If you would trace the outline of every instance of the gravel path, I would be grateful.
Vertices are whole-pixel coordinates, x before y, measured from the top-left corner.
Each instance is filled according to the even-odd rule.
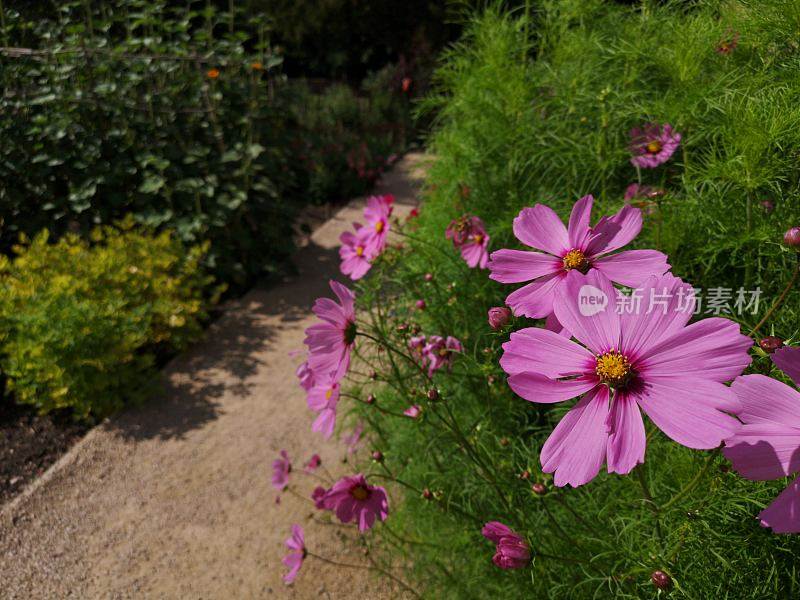
[[[309,309],[317,296],[330,295],[327,279],[338,274],[338,235],[361,217],[362,200],[353,202],[320,227],[295,257],[299,275],[269,289],[255,289],[231,305],[207,333],[204,341],[165,368],[165,392],[140,409],[128,411],[94,429],[39,480],[0,511],[0,598],[387,598],[399,595],[366,571],[336,568],[318,563],[301,573],[291,588],[282,584],[284,544],[291,522],[302,523],[315,552],[346,562],[364,562],[357,546],[336,527],[310,522],[310,505],[285,493],[279,506],[269,480],[271,462],[283,447],[297,463],[319,450],[325,464],[336,476],[345,473],[343,446],[310,433],[311,416],[293,374],[298,358],[289,357],[290,350],[302,349],[303,331],[313,320]],[[413,205],[420,177],[420,155],[409,155],[384,179],[377,193],[394,193],[401,215]]]

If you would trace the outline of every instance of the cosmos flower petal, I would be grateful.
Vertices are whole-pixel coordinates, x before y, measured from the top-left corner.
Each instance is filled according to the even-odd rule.
[[[515,316],[525,316],[531,318],[544,318],[552,313],[555,292],[564,280],[566,274],[562,271],[538,279],[512,292],[506,299],[506,304],[511,307]]]
[[[500,249],[491,254],[488,266],[490,271],[490,278],[501,283],[516,283],[529,281],[561,271],[563,267],[562,260],[550,255],[538,252],[524,251],[509,249]]]
[[[593,388],[598,384],[597,379],[588,377],[566,380],[560,380],[552,379],[537,373],[524,372],[511,375],[508,379],[509,386],[517,394],[526,400],[538,403],[555,403],[574,398]]]
[[[723,453],[741,476],[747,479],[760,481],[776,479],[800,471],[800,430],[785,425],[761,422],[752,424],[746,422],[737,433],[726,441]]]
[[[605,459],[608,436],[606,425],[609,408],[609,388],[601,384],[585,396],[562,418],[541,449],[540,458],[543,472],[554,473],[554,482],[556,486],[562,487],[569,484],[575,487],[585,484],[597,475]]]
[[[590,221],[592,208],[594,199],[592,195],[586,195],[578,200],[573,206],[568,224],[568,236],[571,249],[583,249],[590,232]]]
[[[619,390],[615,395],[611,405],[608,421],[610,434],[608,438],[607,451],[607,468],[609,473],[628,474],[636,465],[644,462],[646,439],[645,429],[639,408],[631,394]]]
[[[641,285],[652,275],[666,273],[670,268],[666,255],[655,250],[628,250],[595,259],[591,265],[611,280],[622,285],[634,288]]]
[[[502,537],[510,536],[514,533],[509,527],[498,521],[493,521],[485,523],[480,533],[487,539],[497,544]]]
[[[798,477],[786,488],[782,492],[770,505],[759,514],[762,526],[772,528],[774,533],[784,533],[789,534],[800,533],[800,477]]]
[[[550,207],[540,204],[522,209],[513,222],[513,230],[516,237],[525,244],[533,248],[543,250],[556,256],[563,256],[570,248],[568,233],[561,220],[555,212]]]
[[[620,339],[620,318],[616,311],[615,300],[617,293],[610,281],[594,269],[586,275],[572,269],[567,276],[563,285],[557,289],[554,310],[557,318],[572,335],[597,355],[619,347]],[[589,302],[593,299],[598,301],[594,305]],[[596,305],[598,312],[591,311]],[[605,305],[600,303],[604,297]]]
[[[628,244],[640,233],[643,221],[641,211],[637,208],[627,205],[619,210],[616,214],[610,217],[603,217],[594,227],[586,247],[585,254],[594,259],[599,256],[616,250]]]
[[[538,373],[550,378],[565,377],[583,373],[594,368],[594,355],[585,348],[558,334],[545,329],[535,328],[525,328],[512,333],[508,342],[502,344],[503,352],[500,362],[501,367],[510,375],[526,372]]]
[[[786,346],[777,350],[772,355],[772,359],[775,365],[792,378],[795,383],[800,387],[800,347],[790,347]]]
[[[673,388],[660,382],[647,381],[644,390],[634,392],[637,402],[657,427],[673,440],[687,447],[698,449],[710,449],[718,447],[724,439],[729,438],[739,430],[740,422],[717,409],[715,401],[698,395],[676,394]],[[691,378],[684,377],[683,385],[691,386]]]
[[[740,376],[731,384],[731,389],[741,402],[741,410],[736,413],[745,423],[757,423],[774,424],[800,429],[800,392],[783,383],[772,378],[757,374]]]
[[[649,277],[636,292],[629,297],[630,305],[626,306],[621,317],[623,328],[621,347],[622,352],[631,357],[641,356],[645,350],[653,347],[659,342],[683,330],[693,314],[695,305],[694,291],[692,287],[670,274]]]
[[[668,375],[673,374],[698,374],[703,378],[723,382],[732,380],[742,372],[752,361],[748,351],[752,345],[752,339],[740,333],[739,325],[727,319],[721,318],[708,318],[691,324],[669,337],[660,341],[654,346],[643,350],[640,368],[650,374]]]

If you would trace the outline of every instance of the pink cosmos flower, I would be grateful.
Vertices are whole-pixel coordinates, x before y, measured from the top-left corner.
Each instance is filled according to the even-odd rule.
[[[280,491],[284,490],[288,486],[289,478],[292,468],[287,452],[284,450],[280,450],[280,458],[276,459],[273,463],[272,487]]]
[[[283,578],[285,583],[290,584],[294,581],[307,555],[307,553],[304,542],[304,529],[299,525],[293,524],[291,528],[292,534],[285,542],[290,551],[282,560],[283,564],[291,569]]]
[[[446,238],[452,240],[454,247],[459,249],[462,257],[470,268],[479,267],[485,269],[488,262],[488,246],[491,238],[486,232],[483,221],[479,217],[466,215],[451,222],[446,231]]]
[[[725,441],[723,453],[733,464],[735,469],[745,478],[758,481],[778,479],[800,472],[800,392],[781,382],[765,376],[756,374],[737,377],[731,388],[741,402],[742,410],[737,414],[744,423],[740,431]],[[772,528],[775,533],[800,533],[800,476],[797,476],[759,516],[762,526]],[[784,347],[775,351],[772,357],[774,363],[791,377],[795,383],[800,386],[800,347]]]
[[[674,131],[669,124],[660,125],[653,123],[649,123],[640,128],[633,128],[630,133],[631,141],[630,150],[634,155],[630,160],[633,165],[640,168],[654,168],[666,162],[672,156],[679,146],[681,139],[681,134]]]
[[[322,463],[321,458],[318,454],[313,454],[307,463],[305,464],[304,469],[305,472],[310,473],[314,472]]]
[[[309,347],[308,365],[316,377],[324,378],[330,375],[336,382],[344,375],[349,367],[351,350],[356,336],[355,313],[355,294],[345,286],[335,281],[330,281],[330,285],[339,300],[339,304],[328,298],[317,298],[312,310],[323,321],[307,328],[304,343]]]
[[[443,367],[451,368],[455,353],[459,353],[463,350],[462,345],[459,340],[451,336],[444,338],[435,335],[429,337],[423,351],[424,363],[428,364],[428,376],[432,376],[433,373]]]
[[[355,520],[358,524],[359,531],[363,532],[372,527],[377,516],[382,522],[388,517],[388,501],[384,487],[369,485],[362,473],[353,476],[345,477],[336,482],[326,494],[322,502],[326,509],[333,510],[342,523],[348,523]]]
[[[500,522],[493,521],[485,524],[481,532],[484,537],[496,544],[496,552],[492,559],[495,565],[502,569],[510,569],[523,568],[530,563],[531,556],[530,549],[524,538]]]
[[[544,472],[553,473],[556,486],[585,484],[596,476],[605,460],[608,472],[626,474],[645,459],[645,431],[640,409],[672,440],[694,449],[713,449],[739,429],[739,421],[722,411],[735,412],[740,404],[725,382],[737,377],[750,362],[751,338],[740,334],[738,324],[723,318],[708,318],[686,326],[695,308],[692,287],[671,275],[650,278],[628,298],[650,299],[635,310],[614,311],[617,290],[600,273],[572,271],[556,295],[555,314],[577,340],[579,344],[545,329],[527,328],[514,333],[505,345],[500,364],[509,375],[508,383],[517,394],[530,402],[555,403],[579,396],[579,401],[569,410],[542,447],[540,459]]]
[[[349,454],[355,453],[360,444],[361,438],[364,428],[363,422],[359,421],[350,434],[344,437],[343,441],[347,448]]]
[[[424,334],[419,336],[415,336],[410,338],[408,342],[408,347],[413,357],[423,361],[424,357],[423,353],[426,345],[426,338]]]
[[[364,211],[364,215],[370,235],[369,238],[369,250],[376,256],[382,252],[386,245],[386,242],[390,228],[390,223],[389,218],[393,211],[394,196],[390,195],[383,195],[381,196],[372,196],[367,201],[367,205]]]
[[[495,330],[500,329],[506,325],[510,319],[511,315],[511,311],[506,307],[491,307],[488,312],[488,321],[491,328]]]
[[[374,251],[371,244],[372,230],[355,223],[356,232],[347,231],[341,234],[340,239],[342,244],[339,250],[341,261],[340,269],[343,274],[349,276],[353,281],[361,278],[371,269],[372,261],[375,257]]]
[[[319,414],[312,425],[312,431],[318,432],[322,433],[325,439],[329,439],[333,434],[335,428],[337,412],[337,408],[340,395],[340,387],[339,383],[329,379],[326,383],[321,383],[316,385],[308,392],[307,401],[308,407]]]
[[[403,414],[413,419],[417,419],[422,411],[420,405],[415,404],[403,411]]]
[[[324,498],[328,490],[321,486],[317,486],[313,491],[311,497],[314,502],[316,508],[320,510],[325,510]]]
[[[300,385],[305,391],[309,391],[314,385],[314,378],[313,373],[308,364],[308,361],[304,361],[296,370],[296,376],[298,377]]]
[[[664,253],[653,250],[632,250],[609,254],[631,242],[640,232],[642,225],[641,211],[627,205],[612,217],[603,217],[594,228],[589,227],[593,198],[589,195],[578,200],[573,207],[567,229],[551,208],[540,204],[522,210],[514,220],[513,229],[515,235],[522,243],[546,253],[506,249],[493,252],[489,260],[490,278],[501,283],[531,282],[510,294],[506,299],[506,304],[511,307],[515,315],[533,318],[545,318],[553,312],[553,300],[571,272],[591,273],[599,272],[612,281],[630,287],[636,287],[651,275],[661,275],[671,268]]]

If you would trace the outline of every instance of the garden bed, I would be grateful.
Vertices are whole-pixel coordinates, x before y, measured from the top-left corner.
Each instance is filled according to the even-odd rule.
[[[44,416],[38,415],[32,408],[20,406],[10,402],[0,402],[0,504],[7,502],[22,491],[28,484],[43,473],[76,443],[90,429],[89,425],[75,422],[65,413],[52,413]]]

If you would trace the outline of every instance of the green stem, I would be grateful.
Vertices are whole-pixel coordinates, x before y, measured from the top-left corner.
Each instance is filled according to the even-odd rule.
[[[399,578],[388,571],[374,564],[370,565],[359,565],[348,563],[344,563],[332,560],[313,553],[305,549],[306,555],[335,566],[349,568],[368,570],[374,570],[389,578],[417,598],[421,598],[421,595]]]
[[[711,452],[707,458],[703,466],[691,481],[686,484],[680,491],[667,502],[660,507],[663,512],[681,499],[695,487],[702,479],[713,463],[715,458],[715,452]]]
[[[757,332],[772,315],[783,302],[797,280],[800,273],[800,252],[797,255],[797,263],[794,269],[793,275],[785,288],[777,300],[755,327],[751,330],[749,335],[752,336]]]
[[[643,469],[643,464],[640,464],[635,470],[642,492],[645,502],[653,513],[655,518],[655,527],[657,536],[663,545],[663,537],[660,524],[660,513],[658,505],[655,502],[652,495],[649,490],[645,477]]]

